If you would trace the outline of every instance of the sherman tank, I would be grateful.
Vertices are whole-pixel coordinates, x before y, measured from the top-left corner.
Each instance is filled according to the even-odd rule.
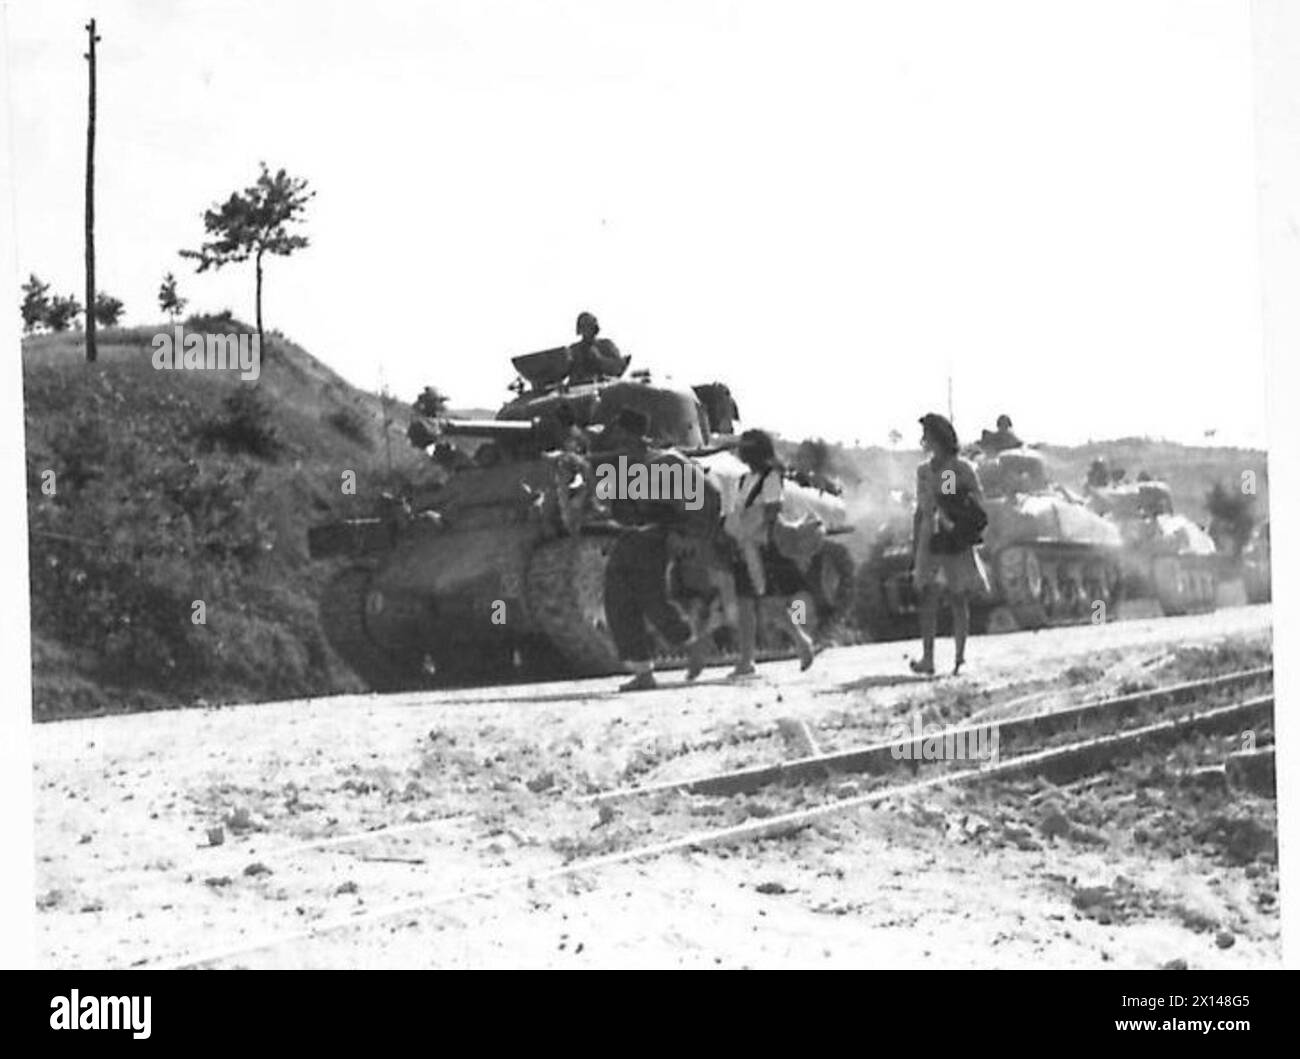
[[[1090,489],[1089,505],[1116,523],[1124,542],[1122,570],[1125,596],[1154,598],[1167,616],[1209,611],[1215,608],[1219,561],[1215,545],[1209,534],[1186,516],[1175,514],[1170,487],[1162,481],[1147,480]]]
[[[979,550],[990,576],[991,594],[972,600],[972,626],[976,632],[1001,632],[1092,621],[1100,602],[1108,609],[1117,601],[1120,584],[1121,537],[1117,526],[1091,509],[1082,498],[1050,480],[1041,454],[1031,448],[1015,447],[995,453],[971,452],[985,494],[988,523]],[[916,635],[918,600],[911,578],[911,526],[897,519],[877,534],[871,553],[858,572],[857,605],[858,623],[876,639],[893,639]],[[945,607],[940,608],[940,620],[946,621]]]
[[[441,474],[408,497],[390,500],[370,517],[330,522],[308,531],[312,558],[342,562],[319,605],[324,632],[335,650],[374,690],[391,690],[435,683],[609,674],[621,669],[604,614],[604,573],[610,551],[627,525],[593,482],[593,452],[615,434],[630,413],[656,451],[676,452],[715,481],[725,496],[745,468],[729,449],[738,412],[727,386],[716,382],[688,389],[653,384],[646,372],[570,383],[570,351],[561,348],[515,357],[514,395],[490,420],[416,415],[408,431],[412,443],[430,453]],[[846,548],[827,538],[807,568],[809,624],[814,628],[849,604],[852,577]],[[787,515],[813,515],[830,534],[847,530],[844,505],[832,491],[787,482]],[[684,560],[676,560],[669,575],[673,598],[694,607],[706,593]],[[768,643],[768,652],[784,653],[782,645]],[[726,644],[725,622],[717,641]]]

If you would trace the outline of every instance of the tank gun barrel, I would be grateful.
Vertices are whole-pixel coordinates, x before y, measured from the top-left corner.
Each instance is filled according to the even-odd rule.
[[[456,418],[444,417],[431,418],[418,416],[411,419],[407,432],[408,437],[416,447],[423,448],[435,443],[443,438],[460,436],[502,440],[512,439],[525,440],[533,436],[537,429],[537,421]]]
[[[511,420],[443,418],[436,421],[439,432],[447,436],[470,436],[490,438],[508,438],[523,439],[533,434],[537,428],[534,420]]]

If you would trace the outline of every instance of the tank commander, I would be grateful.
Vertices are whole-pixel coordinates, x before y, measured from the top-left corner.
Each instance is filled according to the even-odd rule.
[[[613,342],[604,338],[598,338],[600,327],[595,315],[584,311],[576,319],[576,332],[581,339],[568,347],[569,365],[568,380],[570,384],[588,383],[603,377],[619,377],[626,370],[630,357],[621,355]]]
[[[1103,489],[1111,484],[1111,474],[1105,459],[1100,457],[1094,459],[1090,465],[1086,479],[1086,486],[1092,488]]]
[[[990,454],[995,454],[1008,449],[1022,447],[1023,443],[1012,429],[1012,422],[1009,416],[1002,414],[997,418],[995,431],[983,430],[980,442],[980,447]]]

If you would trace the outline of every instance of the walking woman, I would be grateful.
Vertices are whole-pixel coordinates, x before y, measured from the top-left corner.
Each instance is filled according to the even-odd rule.
[[[733,542],[735,554],[733,568],[738,615],[739,660],[731,675],[734,679],[754,675],[759,602],[765,596],[791,597],[803,588],[802,576],[793,562],[780,555],[772,543],[772,531],[781,509],[783,498],[783,474],[771,436],[761,430],[750,430],[742,434],[735,454],[749,467],[741,478],[724,519],[724,530]],[[785,630],[794,642],[803,670],[811,666],[816,652],[812,639],[795,619],[787,606],[781,609]]]
[[[934,651],[940,594],[945,590],[951,607],[955,651],[954,676],[963,667],[966,641],[969,632],[971,596],[990,592],[988,574],[975,548],[986,521],[982,491],[975,466],[960,456],[958,438],[950,420],[933,412],[919,419],[923,429],[921,443],[929,458],[918,466],[913,534],[913,578],[920,597],[922,657],[909,663],[914,673],[934,674]]]

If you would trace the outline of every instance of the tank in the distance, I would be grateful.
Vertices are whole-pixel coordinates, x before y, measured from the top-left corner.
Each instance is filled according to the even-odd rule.
[[[1015,447],[991,454],[978,449],[968,452],[979,472],[989,521],[979,551],[989,573],[991,593],[972,600],[972,624],[976,631],[1000,632],[1086,622],[1110,615],[1118,599],[1121,539],[1116,526],[1090,509],[1080,497],[1050,479],[1042,454],[1031,447]],[[916,636],[918,599],[911,578],[911,527],[897,519],[878,534],[873,551],[858,573],[857,606],[859,621],[876,640]],[[945,607],[940,609],[941,620],[946,622]]]
[[[738,476],[744,468],[725,447],[734,430],[736,407],[725,384],[713,383],[691,389],[652,384],[646,373],[569,382],[569,351],[561,348],[514,358],[516,395],[490,421],[415,416],[408,431],[414,445],[432,451],[445,479],[365,519],[351,519],[315,527],[309,534],[313,558],[345,560],[321,601],[322,626],[335,651],[374,689],[421,687],[436,682],[609,674],[621,669],[604,611],[604,568],[622,527],[612,507],[596,497],[585,443],[608,435],[630,410],[657,449],[676,449],[717,479]],[[815,625],[847,604],[846,551],[830,539],[812,561],[808,607]],[[844,504],[830,492],[789,483],[791,507],[816,514],[831,531],[845,529]],[[699,583],[676,563],[669,576],[676,597],[685,605],[696,606]]]
[[[1215,608],[1219,565],[1216,546],[1209,534],[1188,517],[1175,513],[1170,487],[1163,481],[1143,480],[1089,488],[1089,504],[1116,524],[1123,538],[1122,569],[1126,596],[1155,599],[1166,616],[1209,611]]]

